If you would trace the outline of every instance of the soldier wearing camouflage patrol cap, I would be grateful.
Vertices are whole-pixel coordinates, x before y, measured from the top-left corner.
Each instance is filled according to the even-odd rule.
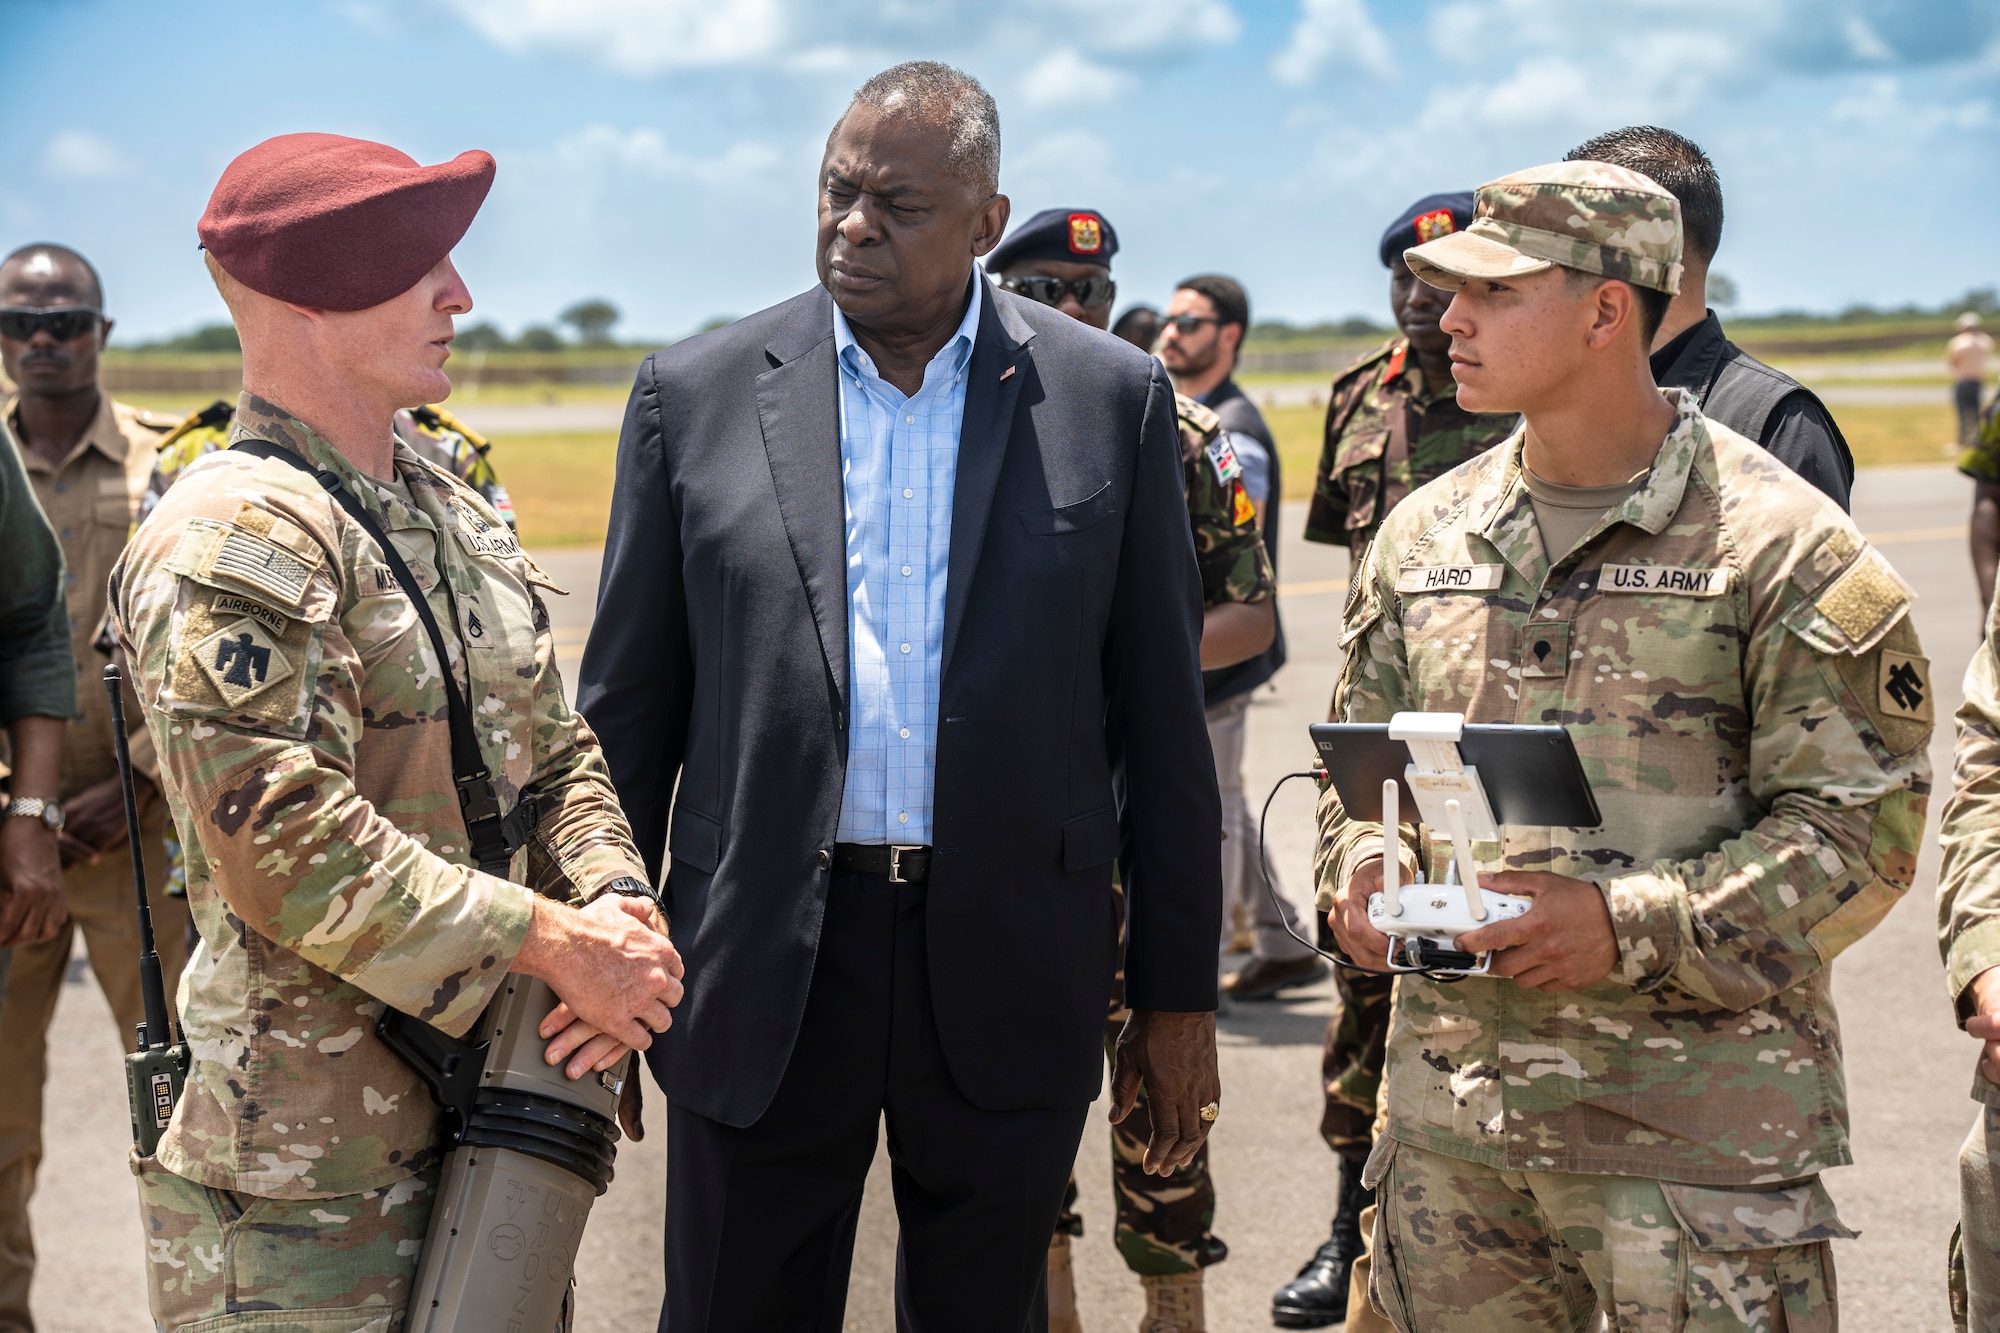
[[[1450,338],[1438,325],[1450,295],[1415,278],[1402,258],[1405,249],[1461,230],[1472,222],[1474,196],[1468,191],[1428,195],[1409,206],[1384,230],[1378,256],[1390,273],[1389,298],[1400,333],[1335,377],[1329,396],[1323,446],[1304,533],[1306,540],[1347,546],[1357,561],[1390,511],[1416,488],[1491,447],[1511,433],[1519,419],[1512,413],[1470,413],[1459,404],[1449,362]],[[1311,1328],[1339,1322],[1349,1311],[1349,1271],[1366,1250],[1361,1227],[1373,1194],[1361,1185],[1361,1171],[1370,1150],[1389,1016],[1392,979],[1336,968],[1337,1006],[1328,1023],[1322,1054],[1322,1138],[1340,1160],[1340,1181],[1330,1234],[1293,1279],[1273,1294],[1273,1320],[1278,1327]]]
[[[1251,658],[1271,644],[1275,631],[1275,579],[1241,475],[1215,412],[1183,394],[1177,394],[1184,485],[1205,603],[1201,663],[1211,669]],[[1167,1176],[1149,1175],[1142,1166],[1152,1124],[1143,1092],[1133,1113],[1112,1126],[1112,1175],[1118,1203],[1115,1244],[1146,1290],[1149,1329],[1165,1333],[1198,1333],[1203,1324],[1202,1269],[1226,1258],[1227,1246],[1211,1232],[1216,1202],[1206,1143],[1186,1166]],[[1093,209],[1043,209],[1007,236],[987,259],[988,270],[1005,290],[1048,304],[1095,328],[1107,329],[1115,291],[1109,264],[1119,245],[1112,225]],[[1049,1333],[1078,1333],[1069,1241],[1083,1234],[1083,1218],[1076,1212],[1077,1188],[1072,1174],[1049,1251]],[[1106,1049],[1110,1052],[1127,1020],[1121,967],[1106,1023]]]
[[[444,398],[452,322],[472,301],[449,256],[491,186],[493,159],[477,151],[429,168],[382,144],[306,133],[267,140],[230,163],[199,226],[209,267],[242,337],[244,386],[227,448],[189,464],[140,527],[110,579],[112,614],[157,751],[161,785],[185,852],[189,901],[202,943],[184,973],[178,1015],[193,1057],[185,1092],[153,1158],[136,1159],[152,1312],[159,1327],[401,1328],[440,1168],[439,1118],[422,1081],[375,1033],[386,1007],[463,1036],[510,971],[545,978],[568,1004],[542,1023],[551,1059],[574,1077],[606,1068],[669,1024],[681,973],[593,734],[564,701],[544,599],[555,591],[478,492],[395,439],[394,413]],[[457,762],[448,720],[469,699],[479,772]]]
[[[1335,711],[1344,721],[1385,722],[1397,711],[1454,711],[1475,722],[1563,724],[1572,735],[1604,817],[1598,829],[1507,829],[1482,858],[1484,887],[1532,900],[1525,914],[1460,936],[1460,948],[1493,952],[1492,973],[1448,985],[1414,973],[1399,979],[1385,1074],[1387,1123],[1363,1179],[1378,1191],[1370,1296],[1399,1329],[1586,1329],[1608,1312],[1621,1328],[1833,1329],[1836,1319],[1829,1239],[1847,1235],[1818,1174],[1852,1159],[1828,964],[1880,921],[1911,884],[1929,791],[1930,678],[1903,581],[1835,505],[1755,444],[1702,416],[1689,393],[1653,384],[1648,343],[1679,279],[1681,227],[1675,199],[1640,174],[1581,161],[1517,172],[1480,188],[1472,225],[1406,252],[1414,274],[1456,293],[1444,317],[1460,399],[1470,411],[1521,411],[1524,425],[1505,442],[1416,491],[1390,514],[1351,585]],[[1366,924],[1367,897],[1380,883],[1385,830],[1349,817],[1331,789],[1320,800],[1319,893],[1339,943],[1358,964],[1384,968],[1384,938]],[[1405,871],[1438,858],[1406,825],[1392,839]]]

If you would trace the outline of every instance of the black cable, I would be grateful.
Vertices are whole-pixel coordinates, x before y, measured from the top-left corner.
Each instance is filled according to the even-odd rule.
[[[1300,778],[1318,779],[1324,776],[1324,770],[1305,770],[1284,775],[1272,788],[1263,806],[1259,821],[1258,840],[1259,868],[1267,895],[1277,913],[1278,919],[1288,935],[1320,957],[1351,971],[1374,976],[1396,976],[1419,975],[1440,983],[1450,983],[1463,979],[1464,973],[1441,972],[1428,969],[1382,970],[1365,967],[1338,953],[1327,952],[1302,936],[1289,924],[1282,906],[1279,902],[1268,864],[1265,833],[1269,812],[1277,794],[1288,781]],[[1385,834],[1385,858],[1388,851]]]

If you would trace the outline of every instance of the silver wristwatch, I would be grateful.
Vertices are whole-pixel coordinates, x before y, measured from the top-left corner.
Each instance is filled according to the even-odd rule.
[[[59,833],[64,828],[65,818],[63,809],[57,802],[35,797],[17,797],[12,798],[4,810],[5,817],[26,817],[39,818],[51,831]]]

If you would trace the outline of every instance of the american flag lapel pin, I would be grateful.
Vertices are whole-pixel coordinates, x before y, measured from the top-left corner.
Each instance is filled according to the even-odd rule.
[[[1004,369],[1002,374],[998,379],[1003,382],[1014,374],[1017,367],[1011,364]]]

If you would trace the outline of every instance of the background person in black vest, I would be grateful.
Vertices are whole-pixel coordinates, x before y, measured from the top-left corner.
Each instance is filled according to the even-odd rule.
[[[1286,660],[1281,618],[1272,645],[1244,663],[1204,673],[1205,702],[1227,837],[1222,853],[1226,901],[1241,906],[1253,927],[1251,962],[1225,979],[1222,987],[1231,999],[1256,1000],[1274,997],[1280,990],[1317,981],[1325,975],[1325,965],[1286,928],[1296,928],[1296,916],[1281,892],[1274,907],[1257,866],[1257,821],[1244,792],[1242,772],[1249,706],[1255,689],[1269,681]],[[1282,477],[1277,448],[1259,410],[1232,378],[1250,318],[1248,295],[1235,279],[1213,274],[1190,277],[1177,286],[1166,313],[1158,353],[1181,391],[1217,412],[1244,469],[1244,483],[1257,510],[1272,568],[1277,568]]]
[[[1632,126],[1599,135],[1569,151],[1565,161],[1601,161],[1642,173],[1672,193],[1681,204],[1684,241],[1682,283],[1653,339],[1651,361],[1654,380],[1661,388],[1684,388],[1693,392],[1705,415],[1754,441],[1847,510],[1855,469],[1851,450],[1818,396],[1791,377],[1754,359],[1726,338],[1717,315],[1705,305],[1707,277],[1722,236],[1724,209],[1719,177],[1711,160],[1696,144],[1676,132],[1654,126]]]
[[[1121,859],[1127,906],[1126,996],[1134,1011],[1119,1039],[1112,1085],[1114,1119],[1147,1090],[1155,1173],[1189,1162],[1218,1110],[1214,1023],[1220,815],[1199,700],[1200,599],[1170,383],[1153,360],[1054,309],[992,288],[974,267],[1005,231],[997,110],[978,82],[941,64],[913,61],[868,80],[830,135],[820,175],[815,289],[649,357],[640,370],[622,434],[600,598],[579,691],[650,869],[670,854],[662,895],[687,965],[685,1002],[647,1058],[669,1101],[665,1330],[841,1329],[858,1208],[884,1117],[899,1217],[898,1326],[935,1333],[1010,1333],[1042,1325],[1047,1245],[1089,1104],[1102,1086],[1102,1025],[1117,953],[1110,870]]]

